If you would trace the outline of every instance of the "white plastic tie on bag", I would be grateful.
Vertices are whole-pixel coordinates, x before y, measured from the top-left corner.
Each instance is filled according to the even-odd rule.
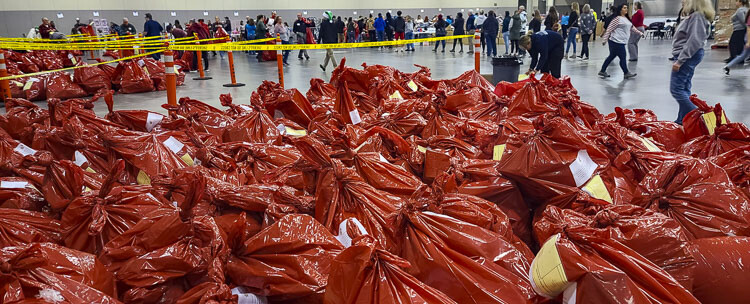
[[[52,289],[48,288],[44,288],[39,291],[39,294],[35,297],[37,298],[45,301],[49,303],[61,303],[65,301],[65,299],[59,291]]]
[[[163,115],[158,114],[149,112],[147,116],[146,123],[146,130],[149,132],[158,125],[160,124],[164,117]]]
[[[348,235],[347,230],[347,222],[352,221],[359,230],[360,234],[364,235],[368,234],[366,230],[362,224],[355,218],[348,218],[342,222],[339,226],[339,233],[336,239],[346,248],[350,247],[351,245],[352,238]]]

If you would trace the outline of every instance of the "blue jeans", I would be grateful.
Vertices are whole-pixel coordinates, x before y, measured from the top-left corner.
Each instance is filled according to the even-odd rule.
[[[406,40],[410,40],[414,39],[414,33],[412,32],[406,32],[405,34],[405,38]],[[406,49],[409,50],[414,50],[414,44],[412,43],[410,43],[406,45]]]
[[[490,56],[497,56],[496,35],[485,35],[486,42],[487,48],[487,55]]]
[[[385,39],[385,31],[376,31],[377,41],[384,41]]]
[[[577,45],[576,35],[577,35],[579,29],[576,27],[571,27],[573,28],[569,28],[569,33],[567,39],[567,45],[565,53],[567,54],[569,52],[571,44],[573,45],[573,51],[574,55],[576,53]]]
[[[504,32],[502,33],[505,46],[505,54],[507,54],[509,53],[510,43],[509,32]]]
[[[287,63],[287,60],[289,55],[291,51],[289,50],[284,50],[283,53],[283,63]],[[291,44],[290,41],[288,41],[282,40],[282,44]]]
[[[435,46],[434,50],[436,51],[441,43],[442,43],[442,51],[446,50],[445,49],[446,42],[444,41],[446,40],[441,40],[439,41],[435,41]],[[434,37],[443,37],[446,35],[437,35]]]
[[[692,57],[683,63],[677,72],[672,71],[670,82],[670,92],[677,102],[679,106],[679,110],[677,119],[675,122],[681,125],[683,119],[686,114],[697,107],[688,99],[691,95],[692,80],[696,67],[702,60],[704,55],[704,49],[699,49]]]
[[[727,66],[728,68],[732,68],[739,64],[744,62],[749,56],[750,58],[750,48],[744,48],[741,54],[737,56],[731,61],[729,62]]]
[[[623,71],[623,73],[628,74],[629,72],[627,65],[626,58],[626,51],[625,44],[616,43],[611,40],[608,41],[610,55],[606,58],[600,72],[605,72],[610,63],[614,60],[615,57],[618,57],[620,61],[620,66]]]

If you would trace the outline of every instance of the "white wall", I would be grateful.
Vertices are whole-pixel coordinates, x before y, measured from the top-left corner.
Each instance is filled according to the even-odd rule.
[[[275,10],[302,9],[396,9],[441,8],[512,7],[517,5],[518,0],[465,0],[461,1],[449,0],[412,0],[408,1],[392,0],[373,1],[369,0],[339,0],[317,1],[289,0],[261,1],[233,0],[217,0],[213,1],[199,0],[171,0],[167,1],[149,0],[30,0],[23,1],[13,0],[0,0],[0,11],[32,11],[99,10],[136,10],[140,11],[153,10]]]

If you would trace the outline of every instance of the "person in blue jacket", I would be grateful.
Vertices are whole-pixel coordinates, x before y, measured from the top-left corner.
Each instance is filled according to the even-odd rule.
[[[374,20],[373,27],[374,25],[376,31],[377,41],[384,41],[385,39],[385,31],[386,23],[384,19],[383,18],[382,13],[378,13],[378,17]]]
[[[162,26],[159,22],[153,20],[151,13],[146,13],[145,16],[146,21],[144,25],[144,36],[147,37],[157,36],[161,36],[162,31],[164,30]],[[160,53],[156,53],[151,55],[152,58],[156,60],[160,60]]]
[[[519,42],[519,46],[530,53],[531,57],[531,62],[529,70],[527,74],[534,72],[547,72],[557,78],[561,78],[561,63],[564,56],[564,38],[558,33],[549,29],[530,35],[523,36]]]

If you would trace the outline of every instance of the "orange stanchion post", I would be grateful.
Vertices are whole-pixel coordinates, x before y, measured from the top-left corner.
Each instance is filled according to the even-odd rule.
[[[133,47],[134,53],[132,54],[136,55],[140,54],[140,45],[137,44],[140,43],[138,40],[134,40],[133,44],[134,43]],[[133,38],[138,38],[139,34],[135,34]]]
[[[283,64],[283,59],[282,52],[281,50],[277,50],[277,64],[279,80],[279,84],[280,84],[283,89],[284,87]],[[276,41],[276,45],[282,45],[281,39],[280,38],[280,34],[277,34]]]
[[[167,100],[169,105],[177,106],[176,89],[176,84],[177,70],[175,69],[174,62],[173,53],[171,49],[170,50],[167,42],[167,48],[164,52],[164,58],[166,78],[166,82]]]
[[[480,41],[480,34],[479,29],[475,30],[474,39],[474,47],[475,67],[475,71],[480,74],[480,52],[481,48]]]
[[[143,38],[143,33],[139,33],[138,35],[139,41],[138,39],[138,43],[142,43],[145,41],[141,38]],[[141,54],[145,53],[145,51],[141,49],[140,48],[139,46],[139,54]]]
[[[123,51],[119,46],[118,48],[118,52],[119,58],[123,58],[124,57],[123,55]],[[114,36],[115,41],[116,45],[118,40],[118,36]]]
[[[213,78],[211,77],[206,77],[202,62],[203,60],[202,55],[202,51],[196,51],[197,59],[198,70],[199,72],[199,77],[196,77],[192,79],[195,80],[208,80]],[[194,34],[196,40],[199,40],[196,34]],[[200,45],[200,43],[196,41],[196,45]]]
[[[230,73],[231,83],[222,85],[225,87],[238,87],[245,86],[245,84],[243,83],[238,83],[236,80],[233,58],[233,53],[231,49],[227,51],[229,63]],[[231,41],[231,37],[227,37],[227,42]]]
[[[2,92],[2,99],[5,100],[12,97],[10,87],[10,83],[8,79],[5,79],[0,81],[0,89]],[[0,52],[0,77],[4,77],[8,76],[6,64],[4,54],[3,52]]]

